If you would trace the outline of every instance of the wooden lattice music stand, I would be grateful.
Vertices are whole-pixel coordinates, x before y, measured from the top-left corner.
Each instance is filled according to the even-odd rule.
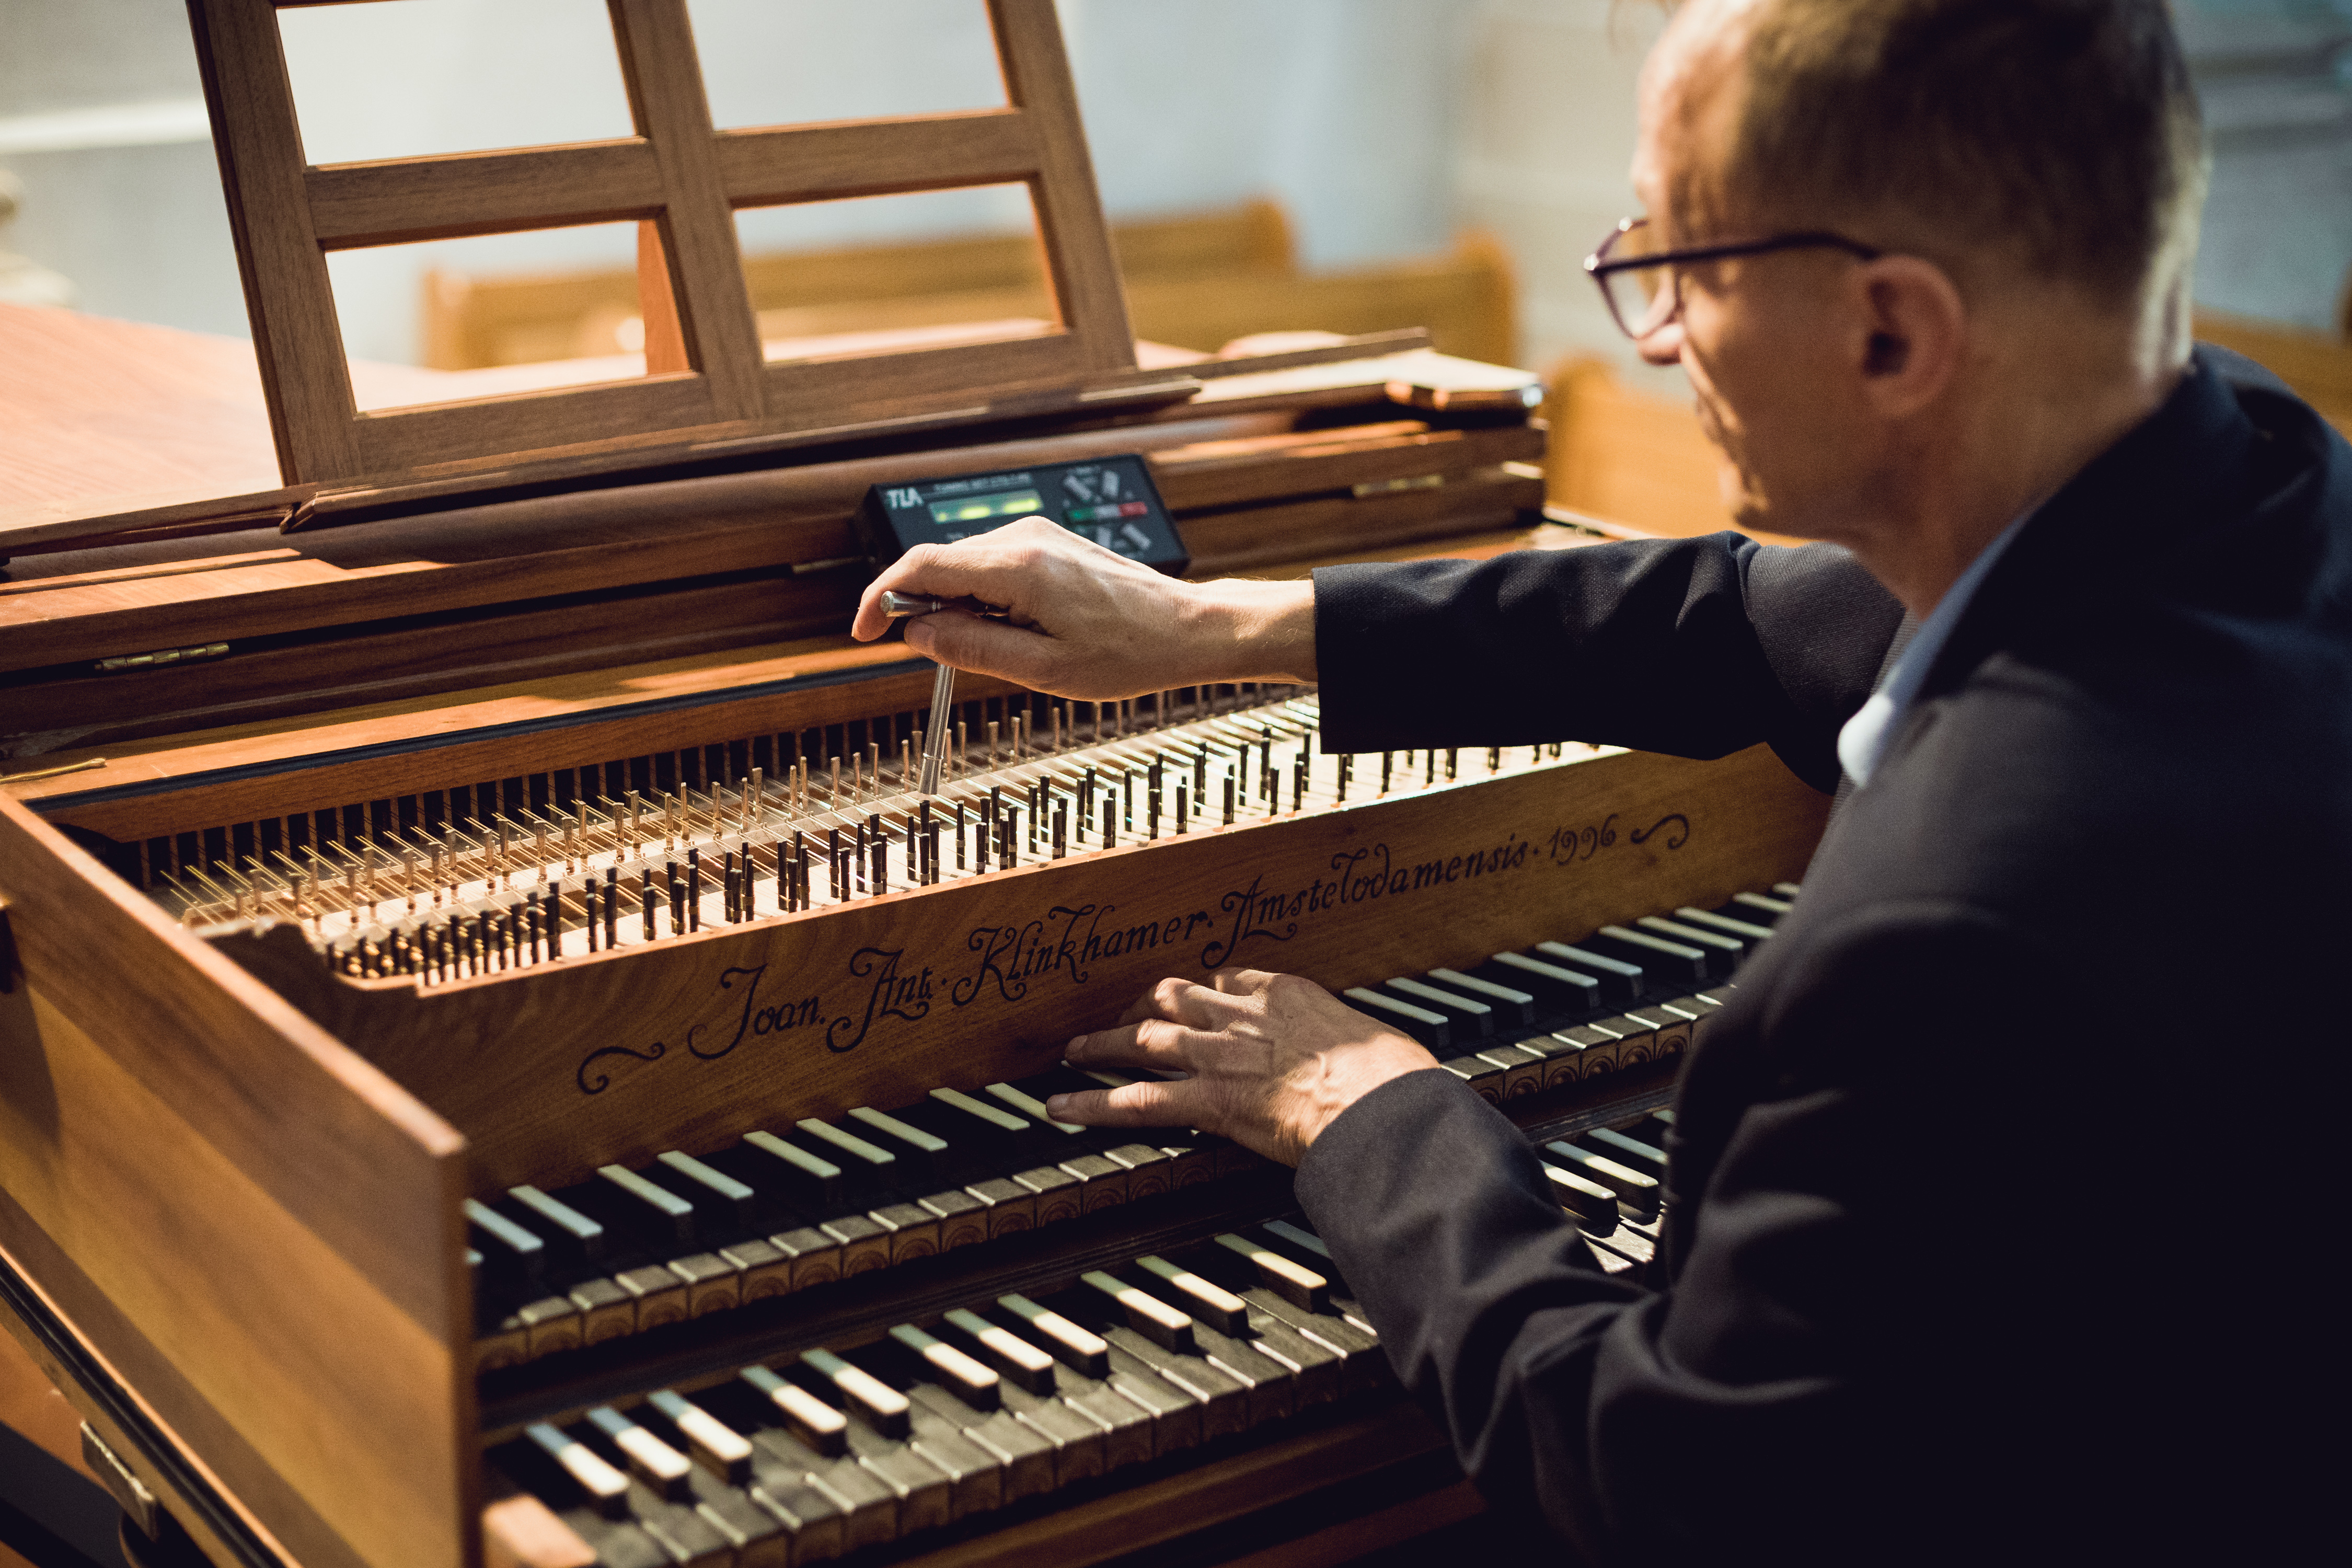
[[[607,458],[614,450],[923,419],[1011,391],[1109,390],[1136,378],[1133,343],[1052,0],[987,0],[1008,107],[934,116],[716,132],[683,0],[606,0],[635,135],[592,143],[314,166],[306,163],[276,14],[283,0],[187,0],[283,477],[289,484],[383,484],[548,460]],[[355,403],[326,264],[328,251],[631,218],[640,222],[640,280],[648,374],[640,379],[418,407],[362,412]],[[1018,182],[1029,187],[1059,325],[1037,335],[835,359],[765,363],[732,221],[734,208]]]

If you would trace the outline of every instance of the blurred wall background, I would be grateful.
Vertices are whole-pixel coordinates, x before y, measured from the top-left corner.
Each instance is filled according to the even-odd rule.
[[[1286,205],[1308,267],[1373,261],[1438,250],[1465,224],[1499,235],[1519,268],[1522,363],[1540,366],[1580,346],[1631,363],[1577,264],[1629,205],[1633,78],[1660,18],[1634,0],[1060,0],[1097,174],[1113,219],[1224,205],[1264,194]],[[86,310],[242,336],[245,318],[184,11],[177,0],[0,0],[0,164],[22,182],[22,211],[0,246],[66,276]],[[2216,162],[2197,293],[2204,305],[2311,327],[2330,327],[2352,258],[2352,0],[2181,0],[2181,23],[2204,91]],[[310,152],[316,162],[626,132],[619,81],[597,0],[399,0],[287,14],[287,34]],[[740,123],[961,107],[999,100],[978,0],[691,0],[719,120]],[[477,271],[625,263],[634,255],[626,226],[465,241],[339,258],[335,274],[352,353],[397,363],[416,358],[419,276],[434,257]],[[1017,194],[977,192],[745,217],[747,246],[816,245],[1010,226],[1024,221]]]

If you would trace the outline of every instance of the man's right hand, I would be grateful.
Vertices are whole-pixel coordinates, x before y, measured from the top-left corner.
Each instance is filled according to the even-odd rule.
[[[973,599],[1008,612],[1001,622],[952,607],[916,617],[907,626],[906,641],[915,651],[956,668],[1002,677],[1042,692],[1085,700],[1108,700],[1209,682],[1266,680],[1312,682],[1316,676],[1312,582],[1223,581],[1191,584],[1128,560],[1040,517],[1031,517],[952,545],[917,545],[875,578],[865,593],[851,631],[859,640],[875,640],[891,625],[879,602],[885,590],[938,599]]]

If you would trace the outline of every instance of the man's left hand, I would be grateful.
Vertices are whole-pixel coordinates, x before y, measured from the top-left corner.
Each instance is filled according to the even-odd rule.
[[[1066,1057],[1074,1067],[1134,1073],[1176,1072],[1188,1075],[1173,1080],[1147,1077],[1122,1088],[1053,1096],[1047,1108],[1057,1120],[1100,1126],[1185,1126],[1231,1139],[1262,1155],[1295,1166],[1323,1129],[1358,1099],[1391,1079],[1439,1065],[1423,1047],[1347,1006],[1321,987],[1297,976],[1247,970],[1223,970],[1205,985],[1176,978],[1163,979],[1127,1011],[1118,1027],[1073,1038]]]

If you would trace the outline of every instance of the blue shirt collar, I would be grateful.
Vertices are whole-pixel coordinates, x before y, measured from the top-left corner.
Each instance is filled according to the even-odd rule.
[[[1866,785],[1914,701],[1941,650],[2000,555],[2039,509],[2039,502],[2021,514],[1979,553],[1938,602],[1878,688],[1840,731],[1836,750],[1844,771],[1859,785]]]

